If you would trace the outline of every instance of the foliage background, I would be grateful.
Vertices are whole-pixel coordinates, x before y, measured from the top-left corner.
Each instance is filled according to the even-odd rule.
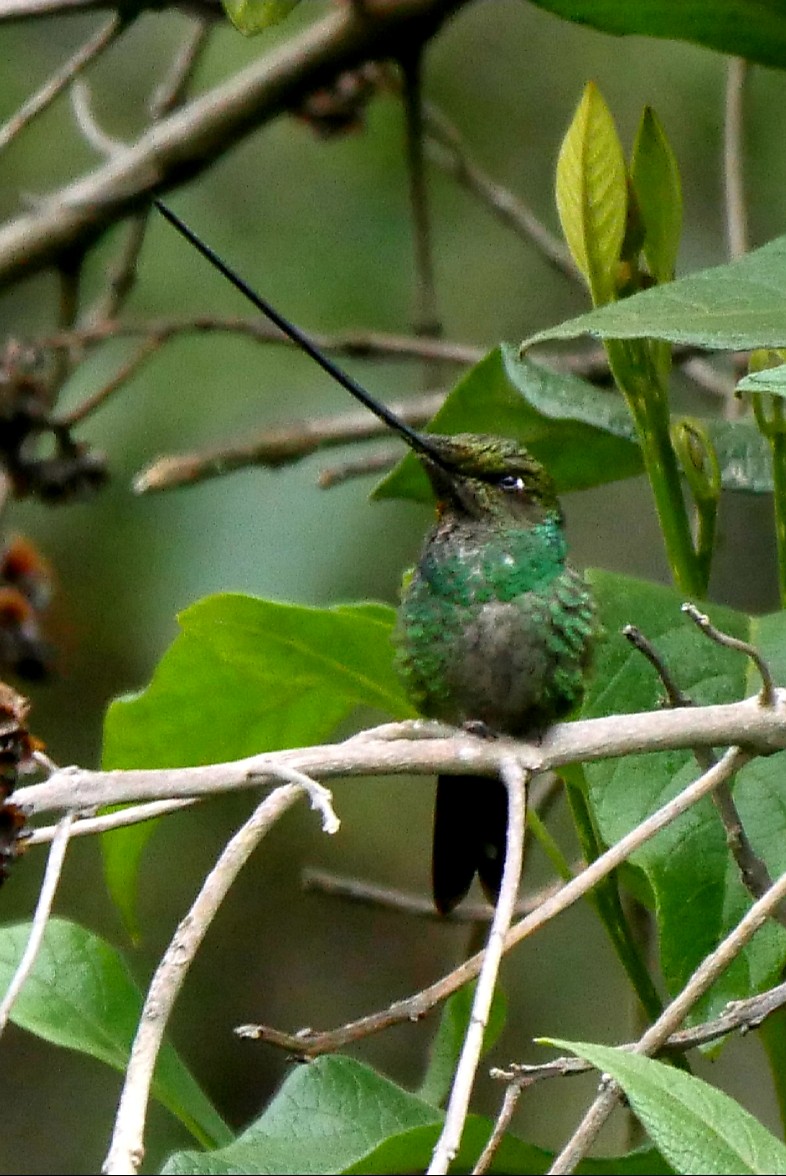
[[[334,459],[323,455],[277,473],[252,471],[159,497],[135,498],[131,476],[156,454],[249,434],[266,423],[346,409],[346,397],[300,356],[225,336],[172,342],[84,431],[112,457],[113,485],[95,502],[46,512],[40,507],[16,507],[10,524],[38,540],[57,568],[58,590],[53,629],[61,650],[58,680],[32,690],[35,727],[58,762],[98,763],[103,709],[116,693],[142,686],[174,633],[176,611],[211,591],[240,590],[307,603],[374,598],[395,601],[401,570],[413,559],[430,513],[407,504],[367,502],[368,479],[325,492],[316,487],[317,472]],[[428,886],[431,786],[420,781],[337,783],[338,838],[326,840],[304,807],[286,819],[241,876],[198,958],[174,1017],[174,1040],[230,1123],[240,1126],[262,1107],[288,1064],[281,1056],[231,1037],[232,1025],[258,1019],[285,1027],[333,1025],[415,990],[450,966],[465,948],[466,928],[419,923],[300,892],[299,869],[308,863],[424,891]],[[721,176],[724,59],[676,42],[612,38],[561,22],[521,0],[486,0],[466,8],[434,41],[426,61],[426,92],[462,128],[471,152],[499,181],[522,193],[554,228],[553,173],[559,142],[587,78],[596,79],[629,145],[643,104],[653,104],[663,121],[682,167],[686,227],[679,272],[725,260]],[[251,136],[203,179],[170,199],[174,207],[298,323],[324,331],[353,327],[408,332],[412,305],[412,254],[400,107],[382,97],[370,107],[365,133],[324,143],[291,117]],[[484,345],[521,338],[585,308],[585,297],[434,168],[430,170],[438,287],[446,337]],[[64,1054],[8,1028],[0,1073],[4,1124],[1,1172],[83,1171],[100,1165],[121,1079],[88,1059]],[[632,1032],[619,969],[589,913],[572,911],[504,966],[511,1017],[498,1062],[534,1054],[531,1037],[544,1033],[612,1042]],[[141,943],[128,951],[144,981],[224,838],[249,810],[251,799],[240,795],[168,820],[149,848],[140,902]],[[658,532],[644,484],[636,480],[565,498],[571,546],[577,562],[668,580]],[[121,139],[143,124],[145,102],[183,32],[183,16],[148,13],[91,71],[95,111],[104,129]],[[160,222],[150,229],[130,309],[138,315],[243,311],[236,295]],[[768,500],[727,495],[712,597],[754,611],[777,607]],[[753,245],[784,231],[786,178],[777,147],[784,75],[757,66],[750,80],[747,166]],[[22,194],[42,193],[96,160],[60,102],[0,158],[0,214],[9,214]],[[6,116],[96,26],[94,17],[1,28],[0,117]],[[128,946],[102,885],[98,847],[81,840],[71,848],[58,910]],[[554,1146],[578,1117],[592,1078],[545,1086],[528,1095],[526,1134],[533,1142]],[[280,28],[248,42],[228,28],[216,34],[197,78],[197,88],[213,83],[319,14],[324,4],[308,0]],[[430,1030],[428,1022],[370,1040],[361,1055],[403,1082],[417,1080]],[[732,1044],[719,1062],[726,1088],[772,1126],[777,1116],[754,1082],[759,1050],[753,1038]],[[1,334],[23,335],[45,325],[53,301],[47,276],[5,295],[0,305]],[[419,390],[423,375],[414,363],[357,363],[351,368],[382,398]],[[26,917],[40,882],[41,854],[30,854],[1,894],[5,920]],[[185,1138],[164,1112],[154,1109],[147,1170]],[[107,376],[124,351],[121,343],[81,370],[69,391],[75,402]],[[480,1109],[492,1109],[497,1091],[487,1082]],[[117,238],[110,235],[96,261],[105,263]],[[102,279],[95,261],[87,282]]]

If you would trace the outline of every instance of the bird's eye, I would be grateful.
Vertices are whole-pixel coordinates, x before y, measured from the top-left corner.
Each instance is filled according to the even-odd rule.
[[[521,492],[524,488],[524,480],[521,476],[511,474],[500,477],[498,482],[499,488],[507,492]]]

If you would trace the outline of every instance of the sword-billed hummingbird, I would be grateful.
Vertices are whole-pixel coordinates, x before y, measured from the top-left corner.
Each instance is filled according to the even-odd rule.
[[[405,579],[394,637],[399,675],[413,703],[424,716],[497,734],[521,736],[540,732],[571,709],[581,697],[595,625],[593,600],[580,574],[568,563],[562,513],[550,475],[518,441],[474,434],[439,435],[419,432],[409,427],[339,367],[230,268],[167,207],[155,201],[165,218],[264,314],[336,380],[405,440],[418,456],[430,480],[437,502],[437,521],[427,535],[417,565]],[[507,792],[502,782],[482,777],[440,776],[437,785],[432,863],[433,896],[437,910],[446,915],[464,898],[476,872],[489,899],[496,900],[501,882],[507,835]]]

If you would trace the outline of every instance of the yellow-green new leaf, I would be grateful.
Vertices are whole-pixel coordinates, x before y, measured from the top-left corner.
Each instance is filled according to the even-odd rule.
[[[223,6],[230,20],[237,29],[246,36],[252,36],[283,20],[297,5],[300,0],[222,0]]]
[[[677,161],[660,120],[650,107],[645,107],[638,131],[631,160],[631,178],[645,234],[643,252],[651,273],[658,284],[671,281],[674,275],[682,224],[682,193]]]
[[[563,232],[574,261],[587,281],[594,306],[602,305],[616,298],[617,269],[625,231],[627,207],[627,185],[625,160],[613,118],[598,88],[591,81],[586,88],[561,147],[557,165],[556,182],[556,200]]]

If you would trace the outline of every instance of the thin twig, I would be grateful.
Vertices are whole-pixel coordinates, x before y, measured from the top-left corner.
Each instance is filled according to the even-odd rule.
[[[713,794],[713,802],[724,826],[727,843],[739,870],[742,882],[754,899],[760,898],[772,885],[772,879],[764,862],[756,853],[746,833],[734,798],[730,781],[723,783]],[[626,626],[622,633],[652,664],[664,685],[670,706],[679,707],[691,706],[692,702],[677,685],[663,659],[636,626]],[[731,639],[715,630],[704,616],[690,606],[688,613],[709,637],[715,634],[724,639],[719,643],[726,644]],[[693,753],[700,768],[705,771],[717,761],[712,748],[694,747]],[[778,920],[786,927],[786,909],[775,913]],[[744,643],[741,651],[751,657],[751,647]],[[712,629],[712,635],[706,628]]]
[[[445,916],[437,912],[431,899],[419,894],[379,885],[363,879],[342,876],[314,868],[304,869],[301,880],[304,890],[342,899],[436,922],[442,925],[446,923],[489,923],[494,916],[494,907],[484,902],[464,902]],[[538,908],[543,902],[557,892],[562,883],[554,882],[539,890],[523,897],[517,902],[514,913],[516,917],[522,917]]]
[[[500,890],[479,973],[468,1024],[446,1109],[443,1127],[434,1150],[428,1173],[437,1176],[445,1174],[458,1151],[466,1122],[470,1099],[482,1053],[484,1035],[488,1022],[500,967],[515,907],[523,861],[527,777],[515,760],[508,758],[501,763],[501,776],[508,793],[508,818],[505,862]]]
[[[81,79],[76,79],[70,90],[72,109],[77,125],[84,139],[96,152],[110,161],[125,154],[129,149],[124,142],[111,136],[103,130],[95,116],[92,106],[92,96],[89,86]]]
[[[145,822],[198,803],[196,798],[178,798],[174,799],[149,802],[145,804],[130,806],[97,816],[78,816],[71,830],[71,837],[98,835],[115,829]],[[37,827],[25,841],[25,848],[52,841],[57,832],[59,825]]]
[[[555,725],[536,745],[501,737],[493,741],[458,732],[449,737],[375,738],[373,732],[338,743],[268,752],[233,761],[195,767],[98,771],[76,767],[61,767],[47,780],[17,789],[14,800],[32,816],[49,812],[181,797],[215,796],[252,787],[266,774],[274,782],[283,766],[290,766],[318,780],[374,775],[451,774],[498,776],[502,759],[512,754],[525,770],[535,773],[581,761],[590,762],[632,754],[707,746],[723,746],[728,741],[744,743],[752,756],[786,749],[786,692],[778,690],[776,708],[762,708],[756,696],[737,703],[609,716]]]
[[[622,630],[623,635],[650,663],[656,671],[666,691],[668,704],[673,707],[681,707],[692,705],[691,700],[683,692],[672,675],[665,661],[656,649],[637,626],[628,623]]]
[[[125,229],[125,237],[117,257],[108,268],[106,287],[91,309],[84,315],[86,323],[101,322],[114,319],[127,300],[137,280],[137,263],[145,238],[149,220],[149,207],[130,217]],[[155,339],[156,335],[151,335],[148,339]]]
[[[508,951],[516,944],[529,937],[581,898],[653,836],[736,772],[750,759],[750,752],[731,747],[717,764],[595,860],[577,877],[563,886],[554,896],[513,926],[505,938],[504,950]],[[483,952],[479,952],[433,984],[408,998],[393,1003],[386,1009],[325,1032],[304,1031],[295,1035],[262,1025],[244,1025],[235,1030],[239,1036],[265,1041],[298,1057],[307,1058],[340,1049],[351,1043],[398,1024],[418,1020],[428,1014],[434,1007],[477,975],[483,961]]]
[[[76,407],[53,422],[54,426],[70,428],[80,423],[107,402],[111,396],[129,382],[163,345],[162,341],[153,336],[144,340],[137,350],[118,370],[113,377],[94,393],[87,397]]]
[[[67,813],[57,825],[49,853],[45,872],[32,921],[28,940],[16,970],[0,1005],[0,1035],[4,1031],[14,1004],[34,965],[41,947],[62,872],[73,823],[75,818],[73,813]]]
[[[658,1051],[682,1022],[689,1012],[719,978],[786,898],[786,873],[784,873],[762,898],[755,903],[732,931],[711,954],[706,957],[693,974],[679,995],[674,999],[634,1046],[633,1052],[649,1056]],[[548,1171],[554,1175],[572,1172],[591,1146],[599,1131],[621,1098],[620,1089],[615,1082],[604,1082],[600,1091],[578,1128]]]
[[[166,341],[181,334],[226,333],[243,335],[260,342],[294,346],[276,327],[257,316],[199,315],[161,317],[142,322],[115,319],[88,323],[73,331],[57,333],[37,341],[36,346],[43,352],[51,349],[94,346],[112,338],[146,335],[158,337]],[[487,353],[482,347],[448,340],[423,338],[372,331],[348,331],[329,334],[310,331],[309,336],[321,350],[349,358],[374,359],[432,359],[463,366],[477,363]],[[593,353],[593,362],[601,363],[600,353]]]
[[[51,104],[91,61],[95,60],[120,34],[128,23],[127,18],[116,13],[95,33],[57,70],[47,80],[0,128],[0,152],[32,122],[34,118],[48,108]]]
[[[730,258],[737,259],[749,251],[747,206],[745,196],[744,173],[744,101],[748,68],[748,64],[745,59],[732,57],[727,60],[724,121],[724,183],[727,241]]]
[[[130,218],[125,237],[118,256],[109,269],[106,289],[86,317],[88,323],[114,319],[126,302],[136,283],[138,262],[147,232],[150,210],[149,205]],[[150,103],[150,121],[154,124],[181,104],[202,51],[206,45],[209,27],[203,19],[197,21],[188,32],[173,62],[168,75],[154,93]]]
[[[372,475],[378,476],[391,470],[401,458],[401,452],[390,446],[360,458],[332,465],[321,470],[317,480],[318,486],[322,489],[332,489],[351,480]]]
[[[154,1069],[167,1022],[188,970],[216,913],[240,870],[260,841],[279,818],[305,793],[322,810],[324,831],[334,831],[338,822],[325,796],[326,790],[301,776],[297,782],[283,785],[266,798],[227,844],[206,879],[190,910],[181,922],[151,981],[132,1048],[108,1154],[102,1170],[109,1176],[136,1172],[143,1159],[145,1119]]]
[[[334,5],[324,17],[255,58],[246,66],[141,133],[134,143],[55,191],[0,229],[0,288],[52,265],[64,250],[90,245],[107,227],[145,203],[152,194],[162,195],[184,183],[193,181],[249,134],[297,106],[304,96],[329,77],[356,66],[358,62],[389,55],[389,47],[436,36],[443,22],[460,9],[467,0],[389,0],[374,3],[374,20],[358,15],[347,5]]]
[[[529,243],[534,244],[545,261],[560,273],[579,283],[581,278],[563,242],[547,228],[527,204],[508,189],[492,180],[471,158],[458,130],[432,102],[424,105],[424,122],[430,138],[429,155],[433,162],[484,203],[505,226],[512,229]]]
[[[718,644],[737,651],[749,657],[754,663],[762,681],[759,699],[762,707],[772,707],[775,698],[776,689],[772,673],[766,660],[753,644],[734,637],[721,631],[710,622],[709,617],[690,602],[682,604],[682,611],[712,640]]]
[[[481,1176],[486,1173],[503,1140],[525,1087],[523,1082],[513,1081],[508,1084],[503,1095],[502,1105],[494,1123],[492,1131],[473,1169],[472,1176]]]
[[[735,1032],[743,1034],[760,1027],[767,1018],[786,1006],[786,981],[760,994],[741,1000],[730,1002],[719,1016],[690,1028],[676,1031],[667,1038],[657,1052],[659,1056],[665,1054],[682,1054],[690,1050],[719,1040]],[[566,1077],[594,1070],[591,1063],[574,1056],[562,1056],[545,1063],[535,1064],[513,1063],[508,1069],[492,1068],[491,1077],[510,1083],[520,1082],[525,1085],[557,1077]],[[617,1048],[631,1052],[637,1047],[635,1042],[620,1044]]]
[[[390,427],[366,411],[351,411],[333,416],[313,418],[277,428],[266,429],[250,439],[237,443],[229,443],[205,451],[161,456],[134,478],[134,488],[137,493],[157,492],[194,484],[253,466],[276,468],[295,463],[319,450],[391,435]],[[399,418],[416,427],[429,421],[445,398],[443,393],[431,393],[389,406]],[[323,488],[336,483],[323,477],[319,479]],[[380,468],[373,455],[369,460],[372,470]],[[402,450],[399,444],[394,456],[400,459]]]
[[[156,88],[150,103],[150,115],[154,122],[169,114],[181,104],[208,43],[211,26],[204,18],[197,18],[187,32],[172,63],[169,73]]]
[[[421,69],[423,46],[416,43],[400,60],[403,83],[403,102],[405,121],[406,155],[408,167],[410,206],[413,228],[416,282],[416,303],[413,326],[416,336],[439,337],[443,332],[438,310],[433,260],[432,237],[424,161],[424,126]],[[427,388],[434,381],[427,380]]]

